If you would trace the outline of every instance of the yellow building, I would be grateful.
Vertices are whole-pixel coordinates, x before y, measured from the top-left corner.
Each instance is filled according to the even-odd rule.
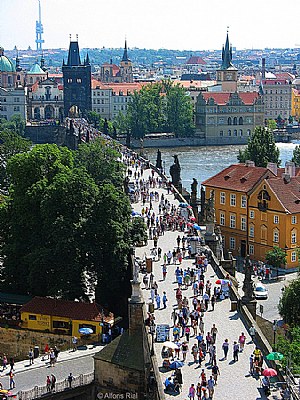
[[[80,328],[92,328],[93,334],[98,335],[102,333],[103,327],[114,324],[114,314],[105,312],[102,307],[95,303],[89,303],[63,300],[45,297],[35,297],[24,305],[21,309],[22,328],[49,332],[53,333],[66,334],[77,336]]]
[[[220,225],[223,237],[224,251],[231,251],[234,256],[244,257],[248,253],[254,260],[264,260],[266,252],[276,246],[284,249],[287,255],[287,268],[295,268],[299,265],[296,248],[300,246],[300,232],[298,232],[297,224],[300,220],[300,173],[290,161],[286,163],[285,169],[279,168],[273,163],[269,163],[268,168],[256,167],[250,161],[245,164],[232,165],[203,183],[206,188],[206,198],[210,197],[211,190],[215,191],[216,224]]]
[[[299,121],[300,113],[300,90],[296,88],[293,88],[292,91],[291,110],[291,115]],[[298,78],[297,81],[299,80]]]

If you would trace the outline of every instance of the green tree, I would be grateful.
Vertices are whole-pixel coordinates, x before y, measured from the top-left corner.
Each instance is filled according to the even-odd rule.
[[[283,266],[285,266],[287,256],[285,251],[279,247],[278,246],[274,246],[273,249],[266,252],[266,259],[267,263],[271,265],[276,269],[277,273],[277,278],[278,276],[279,268]]]
[[[26,125],[25,120],[23,120],[19,114],[14,114],[9,121],[2,119],[0,121],[0,132],[5,130],[13,132],[22,136],[24,135]]]
[[[283,367],[288,365],[292,370],[294,374],[300,374],[300,327],[298,326],[292,328],[288,333],[288,338],[284,337],[285,336],[278,335],[277,339],[276,350],[284,355],[284,357],[281,363]]]
[[[300,292],[300,278],[298,278],[292,281],[285,289],[279,302],[278,309],[280,314],[283,318],[285,322],[292,326],[300,326],[300,304],[299,300]]]
[[[268,128],[272,131],[276,129],[277,127],[276,121],[273,119],[269,119],[268,122]]]
[[[293,153],[292,162],[294,162],[296,166],[300,166],[300,146],[298,145],[294,148]]]
[[[174,85],[167,82],[168,84],[164,83],[166,92],[166,130],[169,132],[174,132],[177,137],[185,137],[194,135],[193,112],[193,106],[190,97],[186,93],[185,89],[179,84]]]
[[[5,130],[0,131],[0,190],[6,192],[8,188],[9,181],[6,169],[7,167],[7,163],[10,158],[16,154],[25,152],[29,151],[29,150],[32,145],[30,141],[22,137],[18,133],[11,131],[5,129]]]
[[[279,154],[279,150],[275,142],[272,132],[268,128],[262,127],[256,127],[254,133],[250,138],[247,146],[244,151],[240,150],[239,151],[238,159],[240,163],[244,163],[247,160],[251,160],[255,162],[255,166],[266,167],[269,161],[280,165]]]
[[[132,245],[137,245],[147,243],[148,237],[147,232],[147,228],[142,218],[137,217],[132,219],[130,235]]]

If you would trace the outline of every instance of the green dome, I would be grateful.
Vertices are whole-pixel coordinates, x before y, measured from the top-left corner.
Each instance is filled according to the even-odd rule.
[[[3,47],[0,47],[0,72],[16,72],[16,70],[14,65],[12,61],[4,55],[4,51]]]
[[[45,74],[45,71],[43,71],[38,63],[35,63],[31,68],[28,73],[31,74]]]

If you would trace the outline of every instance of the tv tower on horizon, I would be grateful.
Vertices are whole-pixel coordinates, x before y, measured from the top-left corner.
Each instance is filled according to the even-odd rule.
[[[42,43],[44,43],[44,41],[42,38],[43,30],[43,26],[41,20],[41,7],[40,0],[38,0],[39,4],[39,19],[40,20],[36,21],[36,41],[35,39],[36,45],[36,50],[42,50]]]

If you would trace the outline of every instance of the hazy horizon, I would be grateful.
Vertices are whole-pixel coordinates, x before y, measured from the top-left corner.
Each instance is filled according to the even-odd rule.
[[[231,44],[238,49],[293,48],[300,46],[300,33],[297,39],[293,16],[300,15],[300,2],[286,0],[284,5],[278,0],[272,2],[255,0],[237,2],[233,0],[212,0],[208,3],[191,0],[187,3],[177,0],[154,0],[150,2],[143,0],[114,0],[113,4],[100,0],[41,0],[44,49],[68,48],[70,32],[74,39],[79,35],[80,48],[122,48],[126,36],[129,48],[197,51],[221,49],[225,41],[227,28],[229,25],[229,35]],[[7,49],[17,48],[26,50],[29,46],[35,50],[35,24],[38,17],[38,0],[1,0],[0,29],[0,45]]]

